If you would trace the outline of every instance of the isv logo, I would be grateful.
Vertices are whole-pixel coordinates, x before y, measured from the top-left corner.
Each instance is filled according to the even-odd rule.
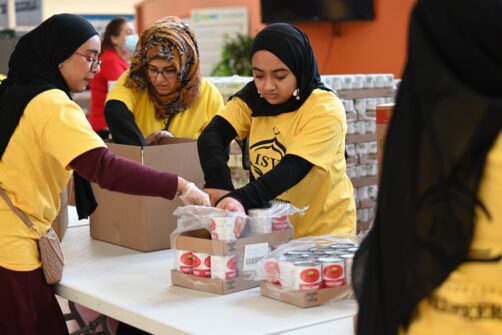
[[[286,147],[276,138],[281,133],[274,127],[274,138],[257,142],[253,144],[248,149],[255,152],[255,157],[253,161],[251,161],[251,167],[257,176],[261,177],[264,173],[263,170],[267,171],[277,166],[280,161],[286,153]],[[279,157],[276,155],[273,157],[270,156],[271,151],[276,152]]]

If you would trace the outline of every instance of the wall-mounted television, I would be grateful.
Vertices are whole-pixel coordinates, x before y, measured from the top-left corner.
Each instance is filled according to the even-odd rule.
[[[372,20],[374,16],[373,0],[261,0],[261,17],[263,23],[287,22],[291,23],[296,22],[319,22],[328,21],[332,22],[341,21],[364,20]]]

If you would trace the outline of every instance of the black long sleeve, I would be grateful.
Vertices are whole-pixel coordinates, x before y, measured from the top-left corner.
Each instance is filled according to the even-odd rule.
[[[228,190],[234,190],[229,169],[227,164],[229,157],[229,144],[237,135],[235,130],[228,121],[219,116],[215,116],[204,130],[197,140],[199,158],[202,169],[204,173],[205,183],[205,188],[214,188]]]
[[[284,156],[276,167],[265,174],[260,178],[239,189],[231,191],[227,196],[234,198],[239,201],[243,205],[245,209],[260,208],[266,207],[269,203],[272,200],[301,181],[308,173],[312,169],[313,164],[301,157],[294,155],[288,154]]]
[[[104,113],[106,121],[113,139],[114,143],[121,144],[141,146],[146,146],[145,140],[136,122],[133,114],[122,101],[114,100],[110,100],[105,104]]]

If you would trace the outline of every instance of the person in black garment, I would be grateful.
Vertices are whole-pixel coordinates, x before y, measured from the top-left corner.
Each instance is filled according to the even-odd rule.
[[[387,335],[402,334],[500,334],[502,330],[502,264],[501,260],[502,246],[502,116],[502,21],[502,0],[473,1],[463,0],[419,0],[413,10],[410,24],[408,57],[386,139],[376,215],[373,227],[355,255],[352,278],[359,307],[357,333],[362,335],[377,334]]]
[[[335,94],[321,83],[316,60],[306,34],[295,26],[283,22],[268,26],[257,34],[252,45],[251,58],[254,79],[231,98],[223,111],[213,118],[198,140],[198,152],[205,179],[205,189],[215,206],[228,210],[244,212],[248,209],[266,207],[272,202],[287,202],[299,208],[309,207],[303,218],[297,215],[289,217],[295,229],[295,237],[333,233],[356,234],[355,204],[352,185],[346,174],[345,153],[346,120],[343,106]],[[241,140],[247,137],[249,141],[249,155],[252,181],[240,189],[234,189],[227,164],[228,156],[225,149],[233,138]]]

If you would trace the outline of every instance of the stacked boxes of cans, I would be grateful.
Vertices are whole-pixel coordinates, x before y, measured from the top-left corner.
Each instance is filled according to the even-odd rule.
[[[327,245],[318,245],[307,248],[296,248],[292,249],[282,248],[284,252],[274,254],[258,264],[263,268],[265,280],[261,286],[261,294],[302,307],[309,307],[319,305],[331,300],[346,298],[352,296],[351,285],[351,274],[352,262],[357,246],[349,240],[344,240],[339,242]]]
[[[270,216],[263,215],[265,210],[257,210],[247,224],[244,218],[225,216],[211,216],[210,232],[204,229],[199,229],[182,233],[172,233],[171,238],[171,243],[176,252],[175,268],[171,272],[171,280],[174,285],[220,294],[226,294],[258,286],[258,282],[250,279],[247,275],[252,267],[272,249],[291,240],[293,236],[293,231],[286,216],[287,223],[283,224],[280,220],[276,223]]]
[[[347,163],[347,174],[352,181],[354,188],[354,195],[356,200],[358,232],[368,230],[374,218],[378,188],[378,157],[376,110],[378,105],[393,103],[395,92],[395,80],[392,74],[358,74],[354,75],[332,75],[322,76],[323,82],[336,91],[345,108],[347,123],[346,152],[348,156]]]

